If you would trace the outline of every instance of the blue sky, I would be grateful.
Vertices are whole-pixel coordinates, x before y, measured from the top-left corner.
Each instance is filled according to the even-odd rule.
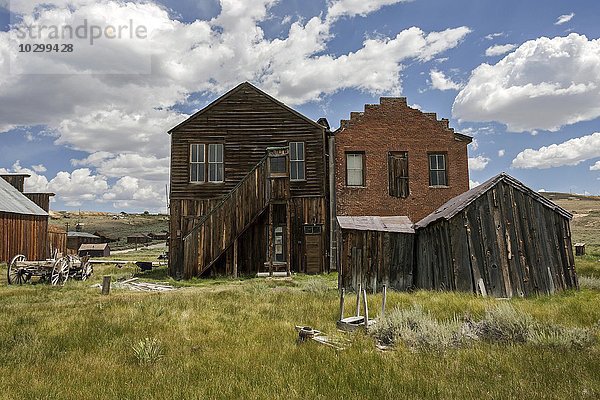
[[[12,0],[9,8],[0,0],[0,169],[31,172],[30,190],[50,190],[58,193],[52,208],[118,211],[164,210],[164,187],[168,179],[168,129],[241,81],[249,80],[311,118],[327,117],[334,128],[353,111],[361,111],[365,103],[377,103],[380,96],[406,96],[409,104],[451,120],[451,127],[476,139],[469,149],[471,179],[474,185],[504,170],[537,190],[600,194],[600,132],[600,78],[599,3],[587,1],[532,1],[332,0],[328,1],[252,0],[134,2],[55,0],[40,8],[36,2]],[[152,34],[144,40],[100,40],[93,46],[75,41],[75,51],[69,55],[37,56],[19,53],[11,35],[23,22],[55,23],[57,12],[72,25],[84,19],[112,24],[129,19],[146,25]],[[107,68],[118,68],[109,75],[103,75]]]

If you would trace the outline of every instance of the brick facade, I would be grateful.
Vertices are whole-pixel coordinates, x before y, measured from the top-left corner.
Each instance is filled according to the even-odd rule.
[[[432,212],[448,200],[468,190],[469,183],[467,147],[472,138],[454,132],[448,125],[448,119],[437,120],[435,113],[425,113],[407,106],[406,98],[381,98],[379,105],[365,105],[364,112],[352,112],[350,119],[341,121],[341,126],[335,133],[336,160],[335,167],[336,201],[337,215],[373,215],[382,216],[407,215],[414,223]],[[390,196],[388,186],[388,152],[408,152],[408,174],[409,196],[404,198]],[[349,187],[346,183],[346,152],[364,152],[364,187]],[[429,153],[446,154],[447,187],[429,187]]]

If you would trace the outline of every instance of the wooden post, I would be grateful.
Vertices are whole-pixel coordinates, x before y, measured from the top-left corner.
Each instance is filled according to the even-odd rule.
[[[383,293],[382,306],[381,317],[383,318],[385,315],[386,302],[387,292],[387,286],[385,283],[383,286]]]
[[[104,277],[103,275],[102,291],[102,295],[108,295],[110,291],[111,277],[110,275],[105,275]]]
[[[362,286],[359,282],[357,291],[356,310],[356,316],[360,316],[360,298],[362,290]]]
[[[239,238],[234,239],[233,250],[233,278],[237,278],[238,276],[238,244]]]
[[[341,321],[344,317],[344,305],[345,297],[344,299],[345,294],[345,290],[343,287],[340,292],[340,319]]]
[[[291,219],[290,202],[289,198],[286,203],[286,236],[287,258],[287,270],[286,268],[287,276],[290,277],[291,275],[291,237]]]
[[[364,320],[365,328],[368,328],[368,323],[369,319],[368,314],[367,292],[366,288],[365,290],[363,290],[364,311]]]
[[[269,206],[269,217],[268,230],[269,228],[268,237],[268,242],[269,240],[268,246],[269,250],[268,253],[269,261],[268,259],[269,265],[269,276],[272,277],[273,275],[273,268],[274,246],[274,234],[273,229],[274,231],[273,222],[273,205],[270,201]]]

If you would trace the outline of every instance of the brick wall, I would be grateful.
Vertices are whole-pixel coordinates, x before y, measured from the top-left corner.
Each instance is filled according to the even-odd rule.
[[[425,113],[407,106],[406,98],[381,98],[379,105],[365,105],[364,113],[352,112],[350,119],[341,121],[341,126],[335,134],[336,152],[336,175],[337,215],[377,215],[382,216],[407,215],[414,223],[426,216],[451,198],[468,190],[469,184],[467,146],[470,140],[467,136],[455,134],[453,129],[448,127],[448,119],[437,120],[435,113]],[[388,155],[390,151],[408,151],[409,189],[411,194],[406,198],[390,197],[388,190]],[[365,153],[365,187],[346,187],[346,152],[361,151]],[[448,187],[430,187],[428,157],[431,152],[446,154]]]

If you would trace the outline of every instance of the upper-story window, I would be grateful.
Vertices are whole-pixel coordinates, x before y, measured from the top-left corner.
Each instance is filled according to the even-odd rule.
[[[223,144],[190,144],[190,174],[189,176],[190,182],[194,183],[213,182],[224,182],[224,148]]]
[[[389,195],[394,197],[405,198],[409,196],[409,187],[408,164],[408,152],[389,152],[388,157],[389,190]]]
[[[223,144],[208,144],[208,182],[224,182],[224,163]]]
[[[283,176],[287,176],[286,161],[286,156],[270,156],[269,159],[270,176],[273,177]]]
[[[429,182],[430,186],[447,186],[448,183],[447,178],[447,165],[446,154],[442,153],[433,153],[429,155]]]
[[[205,182],[205,170],[206,166],[205,159],[205,144],[190,144],[190,182]]]
[[[346,182],[347,186],[365,186],[364,171],[364,152],[346,152]]]
[[[305,180],[305,146],[304,142],[289,142],[290,168],[290,180],[294,181]]]

